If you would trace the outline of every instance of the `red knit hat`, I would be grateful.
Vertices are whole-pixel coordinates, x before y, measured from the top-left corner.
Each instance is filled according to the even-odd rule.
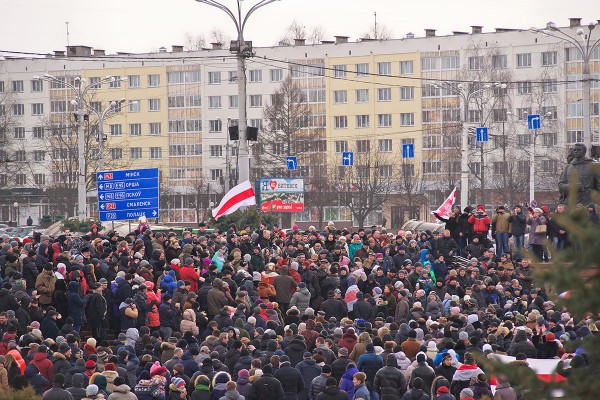
[[[478,205],[477,207],[477,211],[485,211],[485,207],[482,205]]]
[[[85,364],[85,368],[88,369],[92,369],[96,367],[96,362],[92,360],[88,360]]]
[[[436,393],[437,395],[441,395],[447,393],[449,393],[449,389],[446,386],[442,386],[438,388]]]

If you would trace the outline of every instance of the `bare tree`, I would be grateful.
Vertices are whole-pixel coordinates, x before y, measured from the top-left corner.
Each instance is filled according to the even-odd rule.
[[[16,101],[15,94],[8,88],[0,93],[0,189],[8,187],[22,186],[23,184],[12,180],[17,178],[17,173],[22,174],[29,169],[26,151],[25,140],[18,140],[25,137],[25,128],[20,125],[21,121],[19,116],[20,112],[19,108],[23,106]]]
[[[195,35],[189,32],[185,33],[185,46],[186,50],[191,51],[197,51],[207,47],[206,37],[202,34]]]
[[[290,46],[294,44],[295,39],[306,39],[309,44],[318,44],[324,39],[325,35],[325,29],[321,26],[314,26],[307,30],[306,26],[299,22],[295,20],[288,26],[283,36],[278,40],[277,45]]]
[[[210,31],[209,35],[210,41],[210,43],[218,43],[222,45],[227,48],[229,47],[229,44],[231,40],[231,37],[224,32],[224,31],[217,27],[213,27]]]
[[[343,204],[348,206],[359,227],[363,227],[367,219],[375,213],[382,211],[382,207],[396,190],[396,184],[398,173],[398,167],[393,155],[372,149],[370,138],[357,139],[357,148],[354,154],[354,167],[337,167],[335,175],[336,180],[342,184],[341,196]]]

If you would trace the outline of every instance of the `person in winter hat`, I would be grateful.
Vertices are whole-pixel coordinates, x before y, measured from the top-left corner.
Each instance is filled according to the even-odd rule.
[[[182,378],[178,377],[173,377],[169,386],[170,393],[169,391],[169,400],[176,400],[187,399],[187,391],[185,382]]]
[[[125,379],[122,377],[117,377],[114,381],[115,387],[113,393],[109,396],[107,400],[137,400],[136,395],[131,392],[130,386],[125,384]]]

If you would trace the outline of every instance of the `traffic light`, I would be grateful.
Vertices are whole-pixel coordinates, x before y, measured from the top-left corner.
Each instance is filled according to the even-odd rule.
[[[239,130],[237,125],[232,125],[231,127],[230,125],[228,129],[229,133],[229,139],[233,141],[239,140]]]
[[[248,126],[246,132],[246,139],[249,141],[257,141],[258,139],[258,128],[256,127],[252,127]]]

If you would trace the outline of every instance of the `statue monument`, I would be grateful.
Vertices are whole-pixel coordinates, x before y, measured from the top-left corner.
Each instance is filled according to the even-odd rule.
[[[569,188],[572,183],[576,182],[577,188],[575,204],[569,204],[572,206],[579,204],[586,206],[593,202],[592,195],[592,191],[600,191],[600,165],[591,158],[586,158],[587,147],[581,143],[576,143],[569,151],[567,158],[568,163],[562,173],[559,182],[560,201],[568,205],[569,199]]]

